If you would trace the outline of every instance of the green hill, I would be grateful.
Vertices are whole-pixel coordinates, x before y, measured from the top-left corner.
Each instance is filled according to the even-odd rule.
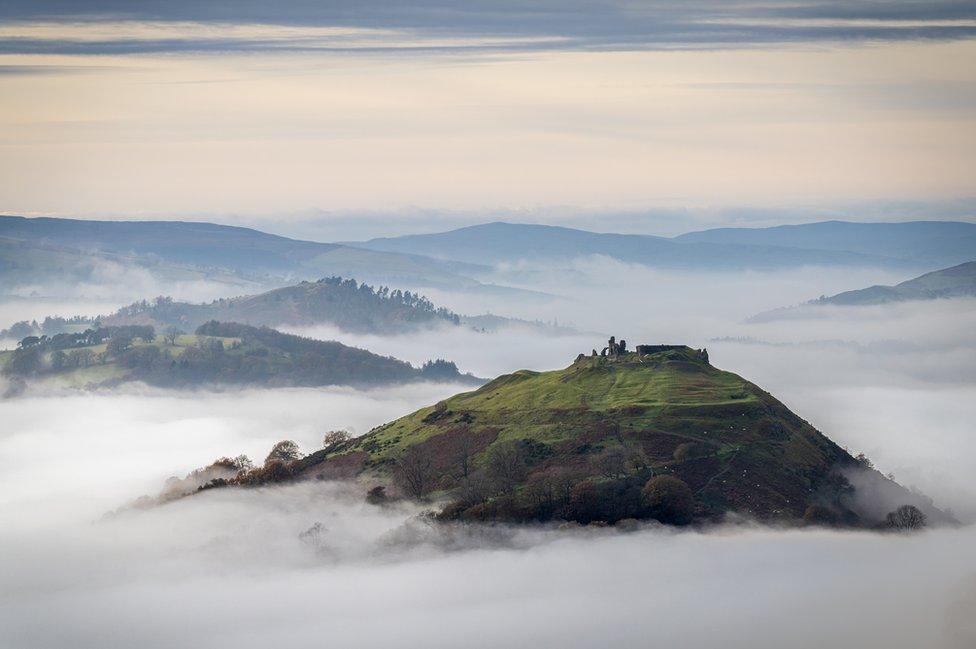
[[[763,520],[795,521],[804,518],[850,525],[874,526],[885,513],[905,503],[919,507],[934,521],[952,520],[925,500],[868,468],[867,460],[854,458],[766,392],[741,377],[710,366],[706,354],[683,346],[641,355],[630,353],[615,357],[581,357],[566,369],[540,373],[524,370],[499,377],[475,391],[463,393],[379,427],[364,436],[305,457],[288,468],[288,476],[331,478],[358,476],[380,484],[395,484],[402,493],[416,497],[435,495],[451,501],[442,515],[449,518],[516,521],[566,519],[587,522],[663,516],[650,505],[644,487],[652,477],[666,489],[670,483],[691,494],[686,518],[715,519],[731,511]]]
[[[216,300],[206,304],[194,304],[159,298],[151,302],[139,302],[123,308],[111,315],[100,319],[104,325],[150,324],[161,329],[173,326],[185,330],[192,330],[209,320],[230,321],[257,326],[332,324],[345,331],[365,333],[399,334],[417,327],[460,324],[460,317],[447,309],[435,307],[426,297],[407,291],[391,290],[386,287],[375,288],[355,280],[330,277],[314,282],[305,282],[255,295]]]
[[[321,341],[240,324],[211,321],[197,328],[195,335],[156,335],[153,326],[117,326],[49,336],[24,338],[16,350],[0,352],[0,366],[3,374],[14,382],[14,392],[24,388],[27,382],[40,381],[64,387],[92,387],[113,385],[129,381],[139,381],[163,387],[189,387],[206,385],[291,386],[346,385],[364,387],[420,381],[451,381],[479,385],[482,381],[470,375],[460,373],[454,363],[438,359],[417,368],[406,362],[331,341]]]

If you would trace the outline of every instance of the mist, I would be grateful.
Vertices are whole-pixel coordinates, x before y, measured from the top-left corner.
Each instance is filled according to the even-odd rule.
[[[364,391],[344,388],[172,391],[130,386],[84,392],[36,390],[0,405],[0,645],[22,647],[235,646],[458,646],[554,646],[641,645],[649,639],[691,647],[762,647],[862,646],[963,648],[976,643],[976,533],[972,527],[934,529],[910,536],[816,530],[779,530],[739,522],[706,531],[676,531],[650,523],[634,532],[584,528],[430,525],[417,505],[368,506],[360,485],[319,481],[273,487],[215,490],[147,510],[128,506],[141,495],[157,493],[168,476],[182,476],[220,456],[244,453],[259,463],[276,440],[295,439],[306,453],[319,448],[325,431],[342,428],[356,434],[468,388],[429,383]],[[537,303],[424,291],[437,302],[471,315],[486,312],[576,326],[582,333],[562,336],[520,325],[485,334],[466,327],[447,327],[392,336],[358,335],[323,326],[288,329],[294,333],[343,342],[417,363],[440,356],[485,379],[521,368],[542,370],[567,366],[578,353],[601,347],[611,332],[631,343],[680,342],[709,349],[712,365],[743,375],[767,390],[838,443],[868,455],[879,469],[927,494],[965,523],[976,521],[973,425],[976,415],[976,310],[971,300],[947,300],[850,309],[825,309],[821,318],[749,324],[749,315],[827,293],[902,279],[877,270],[808,269],[783,273],[678,274],[589,258],[567,268],[498,269],[527,287],[562,297]],[[54,304],[81,313],[98,313],[104,301]],[[9,305],[13,322],[23,302]]]
[[[294,438],[307,452],[317,447],[322,431],[345,426],[358,432],[456,389],[451,386],[420,385],[381,391],[291,389],[184,395],[152,390],[68,396],[53,394],[0,402],[0,517],[5,521],[0,537],[0,645],[23,647],[125,647],[319,645],[324,641],[341,646],[551,646],[640,645],[649,637],[693,647],[712,647],[717,633],[730,647],[824,646],[969,647],[976,636],[970,613],[976,602],[976,538],[972,528],[934,530],[907,537],[850,532],[772,530],[743,524],[705,532],[677,532],[653,524],[628,534],[609,529],[579,529],[430,526],[412,505],[381,507],[365,504],[361,487],[321,481],[249,490],[217,490],[151,509],[119,509],[137,495],[158,488],[164,476],[183,473],[222,454],[246,452],[258,460],[277,439]]]

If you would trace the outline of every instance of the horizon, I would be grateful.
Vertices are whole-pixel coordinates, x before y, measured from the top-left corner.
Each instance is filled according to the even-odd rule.
[[[354,5],[281,2],[273,10],[240,0],[212,4],[117,2],[65,3],[9,1],[0,12],[0,131],[0,212],[88,218],[171,218],[252,225],[277,221],[289,232],[378,231],[373,221],[384,220],[404,234],[437,222],[470,223],[489,215],[524,214],[545,223],[665,235],[711,227],[823,220],[828,216],[857,220],[903,220],[919,216],[975,218],[976,207],[970,170],[976,166],[976,70],[963,62],[976,58],[976,11],[958,3],[871,3],[845,8],[822,0],[795,6],[775,2],[507,3],[433,1],[396,5],[376,0]]]
[[[596,234],[614,234],[646,236],[674,239],[687,234],[726,229],[766,230],[785,227],[835,223],[874,225],[892,225],[914,223],[945,223],[976,224],[976,214],[954,218],[918,218],[863,220],[839,218],[830,218],[753,224],[736,221],[725,224],[703,224],[703,227],[690,229],[671,228],[664,233],[624,227],[619,230],[599,229],[600,224],[606,222],[598,217],[592,217],[581,223],[564,219],[554,221],[497,219],[482,220],[454,218],[439,218],[434,221],[419,220],[406,223],[398,222],[391,226],[389,221],[380,216],[365,224],[359,223],[351,227],[349,223],[317,219],[285,223],[263,220],[240,222],[224,219],[206,220],[201,217],[185,218],[164,218],[156,217],[134,218],[98,218],[82,216],[35,215],[0,213],[0,217],[119,223],[180,223],[214,225],[245,228],[262,233],[302,241],[351,245],[381,239],[441,234],[461,230],[493,225],[540,226],[569,229]],[[323,232],[346,233],[357,230],[364,233],[363,237],[325,238],[316,235]]]

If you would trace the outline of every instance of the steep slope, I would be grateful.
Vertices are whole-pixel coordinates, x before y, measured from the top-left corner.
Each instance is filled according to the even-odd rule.
[[[976,223],[940,221],[919,221],[895,223],[863,223],[839,221],[826,221],[814,223],[763,228],[722,228],[684,234],[675,239],[681,242],[744,245],[766,245],[808,249],[828,250],[875,255],[921,263],[935,268],[957,264],[976,258]]]
[[[555,226],[495,222],[440,233],[376,239],[349,244],[361,248],[424,255],[440,259],[491,264],[506,261],[528,260],[537,261],[570,260],[579,256],[602,255],[626,262],[660,267],[705,270],[713,269],[780,268],[808,265],[852,265],[899,266],[902,262],[882,256],[842,251],[802,249],[771,245],[737,244],[685,241],[653,236],[600,233]]]
[[[823,312],[818,309],[826,305],[841,306],[865,306],[900,302],[969,297],[976,297],[976,262],[968,262],[949,268],[931,272],[893,286],[877,285],[867,288],[843,292],[832,296],[820,298],[797,306],[780,308],[755,315],[747,321],[754,323],[767,322],[783,319],[795,319],[818,316]]]
[[[952,520],[923,499],[869,469],[767,393],[741,377],[709,366],[706,354],[682,346],[642,355],[631,353],[616,358],[582,357],[564,370],[544,372],[521,371],[499,377],[474,392],[460,394],[385,425],[343,445],[311,455],[294,466],[294,476],[347,477],[360,474],[382,483],[396,478],[402,490],[415,496],[442,491],[453,501],[444,515],[472,519],[612,521],[648,515],[640,489],[653,476],[674,476],[691,488],[695,518],[717,518],[731,511],[765,520],[823,519],[840,524],[871,526],[879,523],[878,515],[909,503],[922,508],[933,522]]]
[[[208,304],[193,304],[162,299],[134,304],[100,320],[107,325],[150,324],[161,329],[173,326],[189,332],[209,320],[230,321],[259,326],[331,324],[345,331],[362,333],[400,334],[422,326],[457,325],[461,321],[459,316],[445,309],[435,307],[428,299],[416,294],[382,287],[377,289],[350,279],[332,277],[313,282],[305,282],[255,295],[214,301]]]

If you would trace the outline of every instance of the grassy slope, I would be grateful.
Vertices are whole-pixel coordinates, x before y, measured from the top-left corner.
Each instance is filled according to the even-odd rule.
[[[758,387],[732,373],[721,371],[699,360],[694,350],[684,349],[638,359],[635,354],[617,362],[602,358],[586,358],[563,370],[539,373],[524,370],[500,377],[476,391],[455,395],[439,407],[426,408],[376,429],[342,451],[368,455],[362,469],[382,474],[408,446],[420,444],[436,453],[448,437],[464,434],[487,443],[474,458],[475,465],[483,464],[491,445],[508,439],[528,439],[548,446],[552,453],[538,468],[569,466],[591,472],[598,480],[599,470],[594,467],[594,454],[618,444],[643,450],[655,471],[674,473],[689,483],[700,500],[715,510],[735,509],[763,516],[799,516],[822,479],[837,462],[853,462],[849,455]],[[684,442],[698,445],[693,458],[676,461],[674,450]],[[451,459],[435,457],[435,466],[447,468]],[[761,485],[752,477],[761,474]]]
[[[41,383],[53,386],[78,388],[124,378],[132,371],[118,365],[113,358],[105,363],[79,368],[70,369],[51,375],[44,376]],[[133,341],[132,347],[138,347],[151,344],[160,348],[161,352],[175,358],[185,349],[197,345],[201,339],[216,337],[189,335],[180,335],[172,346],[159,335],[153,343],[146,343],[140,340]],[[69,353],[77,349],[88,349],[97,355],[106,351],[106,343],[98,345],[74,348],[65,351]],[[0,351],[0,369],[4,366],[14,352],[9,351]],[[224,337],[218,339],[223,341],[225,348],[229,350],[232,344],[240,340],[236,338]],[[50,361],[50,352],[44,360]]]

